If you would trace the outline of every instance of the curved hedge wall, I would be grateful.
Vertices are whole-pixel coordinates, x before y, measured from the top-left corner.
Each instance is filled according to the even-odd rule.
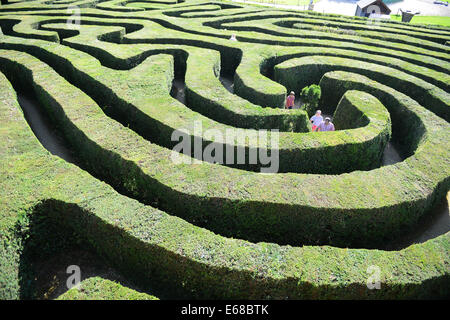
[[[2,65],[9,68],[10,77],[21,73],[22,79],[26,75],[40,100],[64,131],[66,137],[84,160],[85,164],[99,177],[105,178],[118,188],[148,203],[158,199],[162,207],[200,225],[208,224],[211,229],[226,235],[238,235],[254,241],[268,239],[282,243],[321,242],[331,241],[335,244],[369,245],[384,242],[412,227],[417,221],[446,191],[449,183],[445,172],[419,171],[421,167],[435,157],[444,161],[446,149],[433,150],[434,140],[442,142],[449,131],[440,129],[448,124],[419,106],[403,106],[428,116],[419,117],[420,125],[408,129],[423,128],[421,141],[414,156],[396,165],[397,177],[401,180],[414,179],[415,185],[406,184],[382,185],[381,177],[392,172],[393,167],[384,167],[370,171],[356,171],[342,176],[281,174],[267,176],[205,163],[195,166],[183,164],[174,165],[171,160],[171,151],[146,141],[130,130],[104,115],[91,99],[59,77],[53,70],[28,55],[5,51],[2,60]],[[376,190],[371,199],[373,210],[359,209],[366,199],[358,198],[360,192],[367,189]],[[311,184],[312,195],[308,196],[299,186],[307,181]],[[415,189],[418,182],[432,187],[428,194]],[[64,92],[76,90],[80,96],[69,102]],[[168,56],[154,56],[150,60],[171,62]],[[330,201],[325,211],[320,201],[325,197]],[[251,198],[239,196],[241,189],[252,194]],[[276,197],[281,187],[285,194],[283,198]],[[19,66],[28,64],[36,67],[27,70]],[[139,161],[133,160],[139,154],[146,155]],[[169,168],[171,173],[170,178],[162,173]],[[273,186],[262,192],[261,185]],[[409,201],[399,195],[409,194]],[[108,142],[101,137],[115,138]],[[389,190],[391,196],[387,197],[384,190]],[[7,64],[11,60],[19,61],[14,64]],[[51,88],[58,82],[58,89]],[[341,201],[344,193],[347,201]],[[179,177],[193,177],[187,180]],[[361,134],[353,134],[361,139]],[[349,192],[355,197],[347,197]],[[216,181],[222,186],[217,188]],[[273,199],[268,203],[264,199]],[[420,172],[421,179],[416,175]]]
[[[445,231],[428,240],[395,245],[425,222],[450,191],[449,50],[444,44],[450,37],[450,29],[434,27],[425,29],[394,22],[381,22],[373,28],[364,19],[250,7],[245,5],[198,1],[182,3],[137,3],[80,1],[80,25],[73,28],[67,24],[68,4],[36,1],[14,3],[0,10],[0,140],[0,291],[0,299],[33,298],[33,278],[29,272],[32,248],[41,248],[44,254],[69,246],[82,246],[106,261],[145,294],[100,278],[84,281],[87,291],[68,291],[60,299],[154,299],[145,293],[174,298],[253,299],[391,299],[449,297],[449,261],[450,233]],[[218,148],[242,148],[247,156],[258,147],[253,140],[223,141],[204,132],[193,132],[196,123],[220,133],[239,128],[244,137],[263,129],[279,129],[270,133],[280,143],[258,149],[279,155],[278,173],[259,173],[264,164],[214,164],[199,160],[195,151],[182,156],[174,152],[173,132],[190,129],[186,138],[204,148],[213,141]],[[72,164],[46,151],[28,125],[34,120],[21,110],[24,90],[37,98],[36,108],[41,108],[75,158]],[[298,91],[313,83],[321,85],[322,95],[318,108],[333,116],[336,132],[311,132],[308,116],[303,109],[282,110],[287,91]],[[388,141],[399,146],[403,159],[389,166],[381,163]],[[367,283],[373,267],[380,269],[381,290],[369,290]],[[170,96],[175,81],[182,84],[187,100],[183,103]],[[220,80],[232,79],[234,90],[227,91]],[[186,163],[173,162],[174,153]],[[229,40],[234,33],[238,41]]]
[[[141,285],[158,283],[172,288],[176,294],[202,298],[272,298],[276,299],[293,298],[392,298],[425,297],[448,294],[448,277],[444,261],[448,260],[448,234],[422,244],[414,245],[400,251],[388,251],[309,246],[295,248],[266,243],[254,244],[241,240],[225,238],[119,194],[106,184],[95,179],[86,172],[51,155],[43,149],[27,126],[10,84],[0,75],[2,138],[8,133],[7,148],[3,148],[2,164],[9,163],[9,174],[2,172],[7,178],[1,181],[2,187],[11,190],[20,185],[23,193],[8,193],[8,205],[2,211],[2,222],[8,216],[13,218],[17,210],[26,209],[30,215],[39,215],[50,224],[67,225],[74,229],[94,246],[98,252],[107,257],[128,276],[139,280]],[[382,267],[381,290],[369,290],[366,286],[366,270],[371,264]],[[3,263],[0,278],[2,282],[2,297],[6,297],[13,283],[4,281],[5,271]],[[1,193],[1,200],[5,202],[6,193]],[[1,246],[2,258],[7,247]]]

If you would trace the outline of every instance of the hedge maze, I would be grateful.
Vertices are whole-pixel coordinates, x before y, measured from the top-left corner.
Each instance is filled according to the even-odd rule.
[[[13,1],[0,6],[0,173],[0,298],[7,299],[30,297],[25,268],[30,249],[34,255],[52,254],[71,246],[84,246],[105,260],[152,298],[163,290],[171,298],[317,299],[449,297],[450,284],[450,233],[393,250],[385,249],[388,244],[411,232],[446,198],[450,184],[450,46],[450,28],[412,26],[396,22],[375,22],[360,18],[268,9],[229,2],[141,0]],[[246,156],[257,150],[280,156],[278,173],[265,174],[261,164],[227,164],[225,152],[216,164],[205,161],[194,151],[180,156],[185,162],[173,163],[173,133],[181,128],[191,143],[245,151]],[[30,91],[58,134],[73,154],[73,160],[65,160],[48,152],[34,135],[22,111],[19,96]],[[323,93],[318,107],[333,118],[336,132],[311,132],[310,116],[302,109],[284,110],[283,105],[288,91],[300,92],[303,87],[319,83]],[[280,139],[277,146],[270,144],[263,150],[251,139],[225,141],[195,130],[194,124],[223,133],[231,129],[247,137],[264,128]],[[110,298],[139,298],[141,294],[102,279],[92,279],[87,288],[115,292]],[[389,140],[399,148],[403,160],[391,165],[382,165],[383,153]],[[367,288],[368,270],[372,265],[380,268],[381,289]],[[62,298],[86,298],[70,290]],[[180,91],[184,99],[175,99]],[[229,40],[234,33],[238,41]]]

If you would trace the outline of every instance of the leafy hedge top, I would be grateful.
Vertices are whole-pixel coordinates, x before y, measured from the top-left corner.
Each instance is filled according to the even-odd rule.
[[[2,222],[7,217],[15,217],[18,211],[27,210],[33,215],[33,208],[44,205],[48,209],[40,211],[50,215],[49,222],[69,225],[94,243],[98,251],[111,258],[125,272],[141,278],[142,284],[149,280],[144,275],[151,271],[153,281],[170,286],[176,290],[183,280],[184,292],[196,297],[257,298],[311,298],[414,297],[436,293],[435,281],[445,274],[445,263],[448,259],[448,234],[422,244],[412,246],[397,252],[360,249],[342,249],[325,246],[305,246],[297,248],[266,243],[254,244],[241,240],[225,238],[119,194],[106,184],[95,179],[87,173],[51,155],[43,149],[27,126],[10,85],[0,76],[3,97],[1,107],[1,133],[7,143],[2,146],[2,176],[7,177],[0,182],[6,192],[1,194],[1,201],[8,204],[2,211]],[[382,271],[382,290],[369,290],[365,287],[367,276],[367,268],[371,265],[379,265]],[[5,282],[7,264],[1,264],[2,297],[11,297],[13,282]],[[14,266],[17,253],[8,252],[8,246],[1,246],[1,257]],[[44,199],[64,202],[63,208]],[[139,256],[138,260],[131,258],[134,251]],[[2,245],[5,238],[6,233],[2,232]],[[114,297],[121,292],[114,290]],[[20,186],[21,193],[14,192]],[[15,224],[13,218],[8,225]]]
[[[370,31],[361,19],[244,7],[239,5],[197,1],[171,5],[122,3],[115,1],[96,3],[88,0],[77,2],[82,8],[82,25],[79,31],[67,29],[67,5],[31,1],[0,8],[0,25],[5,36],[0,36],[0,69],[16,87],[29,86],[77,154],[84,171],[46,153],[25,124],[10,86],[2,75],[2,114],[0,132],[6,142],[1,148],[2,193],[2,241],[0,245],[2,297],[19,296],[19,276],[10,270],[17,270],[23,245],[11,230],[25,215],[71,229],[128,276],[149,287],[155,281],[172,289],[175,295],[214,298],[297,298],[412,297],[448,294],[448,233],[427,242],[396,251],[339,248],[322,245],[378,247],[408,231],[448,192],[450,171],[448,110],[449,60],[447,28],[424,30],[398,23],[384,23]],[[263,175],[242,169],[204,163],[193,165],[171,163],[172,130],[187,126],[195,120],[201,121],[204,128],[279,128],[282,171],[312,172],[321,167],[321,174],[286,173]],[[361,127],[321,134],[310,133],[305,112],[268,109],[282,105],[287,91],[319,82],[324,92],[321,103],[335,113],[339,125],[352,122],[361,115]],[[377,167],[390,133],[389,116],[392,120],[393,140],[403,143],[406,160],[390,166]],[[382,291],[370,291],[365,287],[370,264],[382,267]],[[186,106],[168,96],[174,76],[185,81],[187,98]],[[216,78],[220,75],[234,76],[234,94],[227,92]],[[321,29],[324,20],[331,22],[332,29]],[[299,20],[312,30],[297,29]],[[388,34],[395,29],[400,35],[394,39]],[[238,42],[228,40],[236,32]],[[364,163],[369,153],[373,161]]]

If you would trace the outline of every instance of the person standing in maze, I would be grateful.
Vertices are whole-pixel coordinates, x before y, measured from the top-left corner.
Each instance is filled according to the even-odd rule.
[[[316,133],[318,131],[335,131],[335,129],[334,125],[329,117],[326,117],[324,122],[323,122],[315,129]]]
[[[287,109],[292,109],[294,105],[295,99],[295,93],[292,91],[291,91],[289,96],[286,98],[286,102],[285,107]]]
[[[323,117],[321,115],[321,110],[317,110],[314,116],[311,117],[310,120],[312,124],[312,131],[316,131],[315,130],[323,121]]]

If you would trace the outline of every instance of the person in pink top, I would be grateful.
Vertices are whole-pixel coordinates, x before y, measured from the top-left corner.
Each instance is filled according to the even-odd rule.
[[[295,101],[295,93],[292,91],[291,91],[289,96],[286,98],[286,102],[285,107],[287,109],[292,109],[294,105]]]
[[[315,129],[316,133],[318,131],[335,131],[335,129],[334,125],[329,117],[326,117],[324,122],[323,122]]]

